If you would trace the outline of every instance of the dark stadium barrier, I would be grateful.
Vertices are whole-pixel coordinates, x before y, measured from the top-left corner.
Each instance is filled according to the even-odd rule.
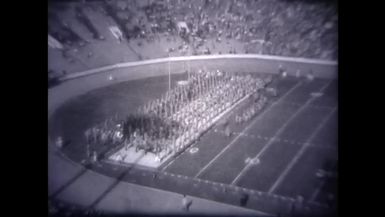
[[[85,93],[94,89],[125,81],[132,80],[141,79],[155,76],[168,75],[170,69],[171,74],[183,73],[187,70],[196,71],[200,69],[207,70],[220,70],[228,72],[243,72],[266,73],[279,73],[281,69],[287,72],[287,74],[295,76],[298,70],[302,77],[311,72],[317,77],[331,79],[336,79],[338,64],[332,61],[318,60],[298,58],[282,57],[250,54],[246,55],[233,55],[212,55],[204,56],[174,57],[157,59],[134,62],[121,63],[90,70],[68,74],[60,78],[60,84],[49,89],[49,115],[61,104],[71,98]]]

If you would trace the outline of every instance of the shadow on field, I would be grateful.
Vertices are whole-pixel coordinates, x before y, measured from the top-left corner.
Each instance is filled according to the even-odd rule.
[[[71,185],[74,183],[89,170],[93,170],[97,166],[98,162],[96,163],[87,162],[84,166],[81,171],[80,171],[64,184],[57,190],[50,195],[49,198],[50,200],[54,199],[61,193]],[[134,163],[121,173],[109,187],[94,201],[93,201],[89,207],[90,208],[92,208],[100,202],[117,184],[134,168],[136,164],[144,155],[144,153],[142,156],[137,159]],[[99,156],[103,156],[111,149],[108,149],[103,152],[99,154]]]
[[[126,169],[121,173],[120,174],[115,180],[102,194],[89,205],[88,209],[94,209],[97,204],[109,193],[120,183],[123,179],[135,166],[138,161],[143,158],[144,154],[142,154],[142,156],[137,159],[131,166]]]

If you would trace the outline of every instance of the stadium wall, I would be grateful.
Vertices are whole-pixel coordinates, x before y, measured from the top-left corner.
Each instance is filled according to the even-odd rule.
[[[302,75],[312,71],[316,77],[331,79],[338,79],[338,66],[337,62],[331,61],[296,58],[272,56],[249,54],[230,54],[228,55],[213,55],[163,58],[134,62],[121,63],[85,71],[73,73],[65,76],[60,79],[61,83],[58,85],[49,89],[48,97],[49,103],[49,116],[63,103],[69,99],[78,95],[84,94],[89,91],[94,89],[129,80],[142,79],[148,77],[167,75],[169,72],[169,66],[172,74],[182,73],[189,69],[192,71],[196,71],[200,69],[210,70],[214,70],[218,69],[229,72],[277,73],[280,67],[286,71],[290,75],[295,75],[299,69]]]

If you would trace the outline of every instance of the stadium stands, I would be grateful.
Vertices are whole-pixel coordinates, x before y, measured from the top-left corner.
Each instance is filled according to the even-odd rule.
[[[51,3],[49,7],[49,34],[64,45],[63,49],[49,48],[49,70],[74,72],[121,62],[133,61],[171,56],[236,53],[252,53],[284,56],[314,58],[334,60],[337,58],[337,13],[335,5],[325,2],[317,2],[313,3],[300,1],[264,0],[257,1],[239,0],[221,2],[217,0],[188,1],[172,0],[150,1],[136,1],[115,0],[109,1],[58,3]],[[113,36],[110,27],[116,27],[121,30],[123,37],[121,42]]]

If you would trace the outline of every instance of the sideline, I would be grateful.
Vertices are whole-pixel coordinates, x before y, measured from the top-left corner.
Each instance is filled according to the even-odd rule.
[[[295,63],[296,64],[312,64],[322,66],[328,66],[337,68],[339,64],[335,61],[332,61],[317,59],[298,58],[266,55],[254,54],[225,54],[223,55],[210,55],[188,56],[170,57],[139,61],[132,61],[123,63],[119,63],[105,66],[104,67],[96,68],[80,72],[73,72],[58,79],[62,82],[68,80],[93,74],[111,70],[121,68],[140,66],[159,63],[175,62],[186,61],[222,59],[249,59],[274,61]]]

